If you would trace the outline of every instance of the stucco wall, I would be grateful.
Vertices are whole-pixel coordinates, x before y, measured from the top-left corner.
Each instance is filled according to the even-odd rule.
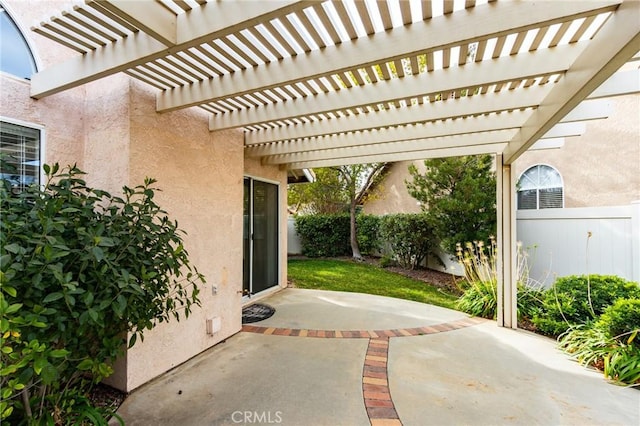
[[[121,193],[122,185],[130,183],[129,176],[130,154],[129,142],[131,131],[131,127],[129,118],[130,114],[129,78],[125,75],[119,74],[85,85],[86,92],[83,110],[84,133],[83,156],[85,169],[92,171],[87,177],[87,181],[90,185],[116,193]]]
[[[640,200],[640,175],[638,171],[640,163],[640,95],[628,95],[609,99],[613,107],[612,112],[608,119],[586,122],[586,131],[582,136],[566,138],[564,146],[559,149],[532,151],[525,152],[515,163],[515,175],[516,179],[531,166],[538,164],[546,164],[558,169],[564,181],[565,208],[627,205],[636,200]]]
[[[14,120],[18,120],[26,123],[44,127],[44,140],[46,144],[43,161],[47,163],[59,162],[63,166],[76,163],[84,168],[83,160],[84,126],[83,115],[85,87],[77,88],[37,101],[30,98],[30,82],[25,80],[0,72],[0,116]],[[37,64],[43,67],[72,56],[73,52],[30,31],[30,26],[55,8],[71,4],[70,2],[52,1],[44,2],[2,1],[9,13],[28,40]],[[74,116],[73,121],[67,119]]]
[[[415,164],[419,171],[425,171],[424,161],[401,161],[393,164],[387,173],[385,178],[376,191],[377,196],[367,202],[363,208],[363,212],[369,214],[381,215],[397,213],[417,213],[421,212],[421,207],[417,200],[411,197],[408,192],[406,187],[405,180],[410,181],[412,180],[408,170],[409,165]]]
[[[158,179],[156,200],[187,233],[184,241],[191,260],[206,277],[207,283],[200,293],[202,308],[196,308],[187,320],[162,324],[145,334],[145,338],[116,363],[116,372],[110,383],[129,391],[241,330],[242,276],[243,177],[245,173],[243,138],[241,130],[210,132],[208,128],[208,114],[197,107],[163,114],[155,113],[155,89],[121,74],[113,76],[37,101],[29,98],[30,82],[2,74],[1,79],[0,116],[44,127],[45,143],[45,162],[76,163],[85,171],[90,185],[118,193],[123,185],[138,185],[148,176]],[[280,183],[281,211],[281,251],[286,254],[286,172],[276,167],[262,167],[259,162],[247,161],[246,174]],[[66,2],[27,2],[11,1],[9,5],[15,19],[26,29],[36,20],[70,4]],[[46,67],[76,54],[29,32],[24,32],[31,42],[39,63]],[[280,284],[286,286],[286,255],[281,255]],[[214,319],[217,326],[213,337],[206,332],[206,319]]]
[[[194,310],[189,319],[160,325],[145,335],[145,341],[127,352],[127,390],[133,389],[239,331],[241,324],[242,252],[243,139],[241,131],[209,132],[207,114],[197,108],[162,114],[155,113],[155,90],[131,79],[129,95],[130,115],[129,173],[131,185],[139,184],[148,176],[159,180],[155,186],[163,190],[156,195],[157,201],[186,232],[185,245],[191,260],[206,277],[207,283],[200,293],[202,308]],[[212,336],[206,333],[206,319],[214,319],[221,328]],[[213,294],[213,287],[218,290]]]

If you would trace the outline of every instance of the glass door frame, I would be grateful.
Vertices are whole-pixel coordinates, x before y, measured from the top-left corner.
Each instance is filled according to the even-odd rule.
[[[243,300],[247,301],[256,295],[272,291],[280,285],[281,263],[281,251],[280,231],[281,227],[280,220],[280,190],[281,184],[280,182],[244,174],[243,179]],[[275,230],[276,254],[275,258],[276,280],[275,284],[257,293],[253,293],[254,269],[255,260],[254,257],[254,228],[255,208],[254,203],[255,199],[254,184],[255,181],[276,186],[276,225]],[[245,217],[246,209],[245,211],[244,199],[247,181],[249,183],[248,188],[248,217]],[[245,284],[248,277],[248,289]],[[245,244],[248,244],[248,251]],[[248,231],[248,235],[244,234]]]

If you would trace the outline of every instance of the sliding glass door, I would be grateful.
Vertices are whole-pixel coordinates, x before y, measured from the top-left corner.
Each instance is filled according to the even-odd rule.
[[[244,179],[244,265],[243,289],[245,295],[251,295],[272,287],[278,284],[278,258],[279,254],[278,233],[278,185],[249,178]]]

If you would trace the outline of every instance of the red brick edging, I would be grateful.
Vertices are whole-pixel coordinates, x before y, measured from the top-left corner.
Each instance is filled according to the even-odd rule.
[[[330,330],[300,329],[282,328],[248,325],[243,325],[242,331],[247,332],[269,335],[275,335],[297,337],[338,338],[368,338],[370,339],[424,335],[450,331],[475,325],[487,320],[481,318],[471,317],[451,322],[422,327],[385,330]]]
[[[364,402],[369,419],[372,426],[383,425],[402,425],[394,405],[389,388],[387,368],[388,359],[389,337],[381,337],[374,339],[370,339],[368,346],[364,364],[362,381]]]
[[[327,338],[365,338],[369,340],[362,373],[362,383],[364,402],[371,426],[402,426],[390,393],[388,379],[388,351],[390,338],[434,334],[469,327],[487,321],[481,318],[472,317],[450,322],[421,327],[386,330],[331,330],[297,329],[244,325],[241,331],[269,335],[273,335],[297,337]]]

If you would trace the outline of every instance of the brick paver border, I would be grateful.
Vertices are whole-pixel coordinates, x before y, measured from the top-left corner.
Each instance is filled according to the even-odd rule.
[[[298,337],[342,339],[363,338],[369,340],[363,368],[362,379],[364,403],[371,426],[402,426],[390,393],[388,379],[388,357],[389,339],[394,338],[433,334],[451,331],[476,325],[486,321],[484,318],[470,317],[450,322],[421,327],[384,330],[333,330],[299,329],[243,325],[242,331],[259,334]]]

